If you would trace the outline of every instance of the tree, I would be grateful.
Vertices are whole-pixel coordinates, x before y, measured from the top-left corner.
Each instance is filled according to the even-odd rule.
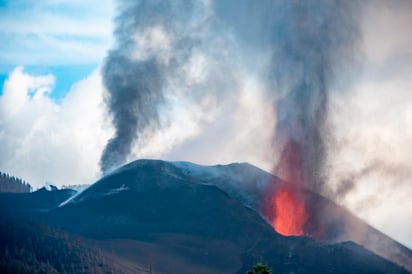
[[[253,271],[248,271],[247,274],[272,274],[272,270],[268,267],[262,263],[258,263],[253,267]]]
[[[10,175],[6,173],[0,172],[0,192],[7,192],[22,193],[26,193],[31,191],[32,189],[29,183],[26,182],[19,178]]]

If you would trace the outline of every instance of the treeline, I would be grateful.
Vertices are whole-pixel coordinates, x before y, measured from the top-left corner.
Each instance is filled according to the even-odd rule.
[[[13,220],[0,225],[0,273],[102,273],[124,273],[126,272],[114,265],[109,265],[108,261],[102,253],[98,250],[90,248],[81,237],[74,235],[68,233],[52,227],[30,221],[25,222],[21,221]]]
[[[32,188],[30,184],[27,182],[19,178],[10,175],[6,173],[0,172],[0,192],[5,192],[24,193],[31,192]]]

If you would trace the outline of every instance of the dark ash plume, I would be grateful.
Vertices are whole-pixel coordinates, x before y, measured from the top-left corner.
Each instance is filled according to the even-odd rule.
[[[275,145],[282,151],[276,171],[280,176],[292,183],[306,187],[319,192],[322,190],[322,177],[325,155],[325,143],[328,137],[327,123],[329,88],[340,65],[344,65],[351,57],[358,38],[357,6],[355,1],[333,0],[322,0],[318,1],[284,1],[283,15],[275,22],[273,45],[274,68],[272,75],[276,82],[275,89],[282,91],[276,103],[277,119],[275,138]]]
[[[101,165],[102,171],[107,171],[112,168],[124,163],[131,150],[138,132],[152,124],[159,122],[158,106],[164,101],[164,97],[162,93],[162,83],[164,76],[161,68],[154,59],[140,63],[134,63],[118,53],[112,52],[106,62],[104,69],[104,82],[109,92],[107,99],[110,112],[113,116],[113,123],[115,127],[115,136],[108,143],[103,153],[101,160]]]
[[[328,90],[335,73],[335,67],[345,63],[345,58],[350,58],[358,37],[356,1],[332,0],[307,1],[263,0],[258,2],[249,0],[205,1],[177,1],[150,0],[144,1],[120,1],[115,33],[116,45],[107,57],[103,70],[104,83],[107,89],[106,101],[115,129],[115,134],[106,146],[101,159],[101,170],[105,172],[124,163],[135,144],[146,130],[160,128],[167,119],[161,110],[167,103],[170,86],[180,90],[191,89],[186,94],[193,97],[193,104],[208,93],[218,97],[231,87],[235,90],[237,82],[228,74],[236,72],[236,67],[227,60],[244,67],[260,81],[263,77],[256,71],[261,71],[263,59],[265,63],[270,55],[272,60],[268,70],[271,87],[276,98],[277,123],[274,144],[283,152],[276,173],[319,192],[325,151],[326,123],[328,108]],[[186,73],[183,69],[195,52],[201,53],[211,65],[214,74],[206,77],[201,85],[185,82]]]
[[[136,50],[135,46],[134,35],[138,35],[139,29],[143,30],[152,24],[158,24],[159,18],[154,17],[151,21],[143,22],[145,17],[141,10],[145,10],[146,5],[137,3],[133,4],[126,4],[126,2],[121,2],[119,7],[122,10],[116,20],[117,25],[115,33],[116,43],[115,49],[111,50],[108,55],[103,70],[103,78],[107,91],[106,98],[106,102],[109,112],[112,116],[115,129],[115,134],[113,138],[109,140],[101,158],[101,170],[105,172],[124,163],[131,150],[137,136],[138,132],[152,124],[159,123],[159,116],[158,107],[164,100],[162,85],[164,81],[166,68],[157,57],[155,54],[149,54],[140,60],[134,60],[132,51]]]
[[[115,130],[113,138],[109,140],[101,158],[100,164],[103,174],[125,163],[134,145],[144,131],[150,129],[159,127],[163,121],[160,110],[166,102],[166,83],[169,77],[176,72],[177,68],[189,58],[191,48],[197,43],[196,39],[184,34],[189,33],[186,28],[193,27],[192,19],[193,9],[200,6],[187,1],[119,1],[115,33],[116,45],[108,54],[103,69],[103,80],[107,90],[106,97],[106,104],[112,117]],[[202,14],[199,14],[197,20],[202,19]]]

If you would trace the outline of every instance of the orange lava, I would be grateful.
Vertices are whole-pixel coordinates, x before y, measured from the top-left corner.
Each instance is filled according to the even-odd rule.
[[[306,209],[305,202],[299,198],[296,192],[296,189],[289,187],[280,187],[276,192],[273,198],[273,203],[275,214],[272,224],[275,230],[279,233],[285,236],[300,236],[305,235],[304,230],[304,225],[308,219],[308,215]]]
[[[275,173],[288,183],[287,184],[279,186],[271,200],[272,213],[272,225],[277,232],[286,236],[300,236],[305,235],[305,224],[309,218],[309,214],[304,197],[300,194],[300,190],[304,189],[304,181],[305,181],[302,164],[302,150],[300,145],[292,140],[289,140],[284,146],[279,163],[275,169]]]
[[[299,200],[293,188],[279,188],[276,192],[275,196],[273,199],[273,205],[275,208],[275,217],[272,224],[276,231],[281,234],[285,236],[300,236],[304,235],[304,226],[308,218],[306,211],[305,204],[303,200]]]

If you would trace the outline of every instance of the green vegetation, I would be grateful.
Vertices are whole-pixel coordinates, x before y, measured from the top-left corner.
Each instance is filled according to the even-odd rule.
[[[32,188],[29,183],[26,182],[19,178],[8,175],[10,174],[0,172],[0,192],[8,192],[21,193],[25,193],[30,192]]]
[[[10,222],[0,225],[0,273],[109,273],[120,273],[107,264],[105,258],[99,251],[92,249],[86,245],[83,238],[47,226],[32,222],[8,221]]]
[[[257,263],[253,268],[253,271],[248,271],[247,274],[272,274],[272,270],[268,267],[265,265],[261,263]]]

